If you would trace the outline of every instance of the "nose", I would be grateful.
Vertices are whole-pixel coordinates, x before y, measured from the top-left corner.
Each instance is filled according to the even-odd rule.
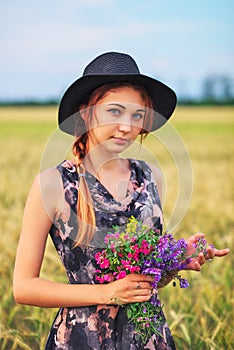
[[[132,126],[130,120],[130,118],[126,117],[124,118],[120,121],[119,120],[118,127],[119,131],[126,133],[129,133],[131,130]]]
[[[126,133],[130,132],[131,130],[131,125],[128,123],[122,123],[118,125],[119,132],[120,131]]]

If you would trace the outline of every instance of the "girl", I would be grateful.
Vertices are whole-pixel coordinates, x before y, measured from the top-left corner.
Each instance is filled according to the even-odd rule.
[[[116,300],[120,300],[123,304],[148,301],[152,294],[151,283],[154,279],[149,275],[131,274],[122,279],[105,284],[97,284],[95,277],[96,266],[94,256],[101,247],[106,233],[111,231],[113,225],[125,225],[129,217],[133,216],[147,225],[154,225],[161,233],[163,223],[160,198],[161,194],[161,181],[159,171],[145,162],[132,159],[124,159],[118,156],[140,135],[141,139],[150,132],[159,128],[171,117],[176,104],[176,94],[168,87],[156,80],[141,74],[134,60],[128,55],[120,53],[110,52],[99,56],[87,66],[82,77],[77,80],[68,88],[61,101],[59,111],[59,125],[62,130],[75,136],[73,148],[75,162],[65,161],[55,168],[46,170],[35,179],[28,197],[25,209],[21,234],[17,254],[14,275],[14,297],[18,303],[48,307],[60,307],[59,311],[52,326],[45,349],[70,350],[91,350],[175,349],[174,341],[165,320],[159,330],[161,336],[154,334],[145,347],[135,334],[133,324],[129,323],[123,308],[116,304]],[[49,232],[66,271],[69,283],[65,284],[41,279],[40,272],[46,241]],[[211,259],[215,256],[225,256],[229,249],[219,250],[209,247],[205,257],[202,253],[187,265],[187,269],[200,270],[206,259]],[[188,251],[202,234],[198,233],[188,239]],[[170,282],[171,277],[163,281],[161,287]]]

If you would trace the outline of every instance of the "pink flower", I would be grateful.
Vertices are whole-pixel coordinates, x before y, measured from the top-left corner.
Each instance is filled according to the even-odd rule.
[[[140,251],[139,247],[136,243],[132,248],[136,253],[139,253]]]
[[[148,255],[150,252],[151,251],[147,248],[141,248],[140,251],[142,253],[145,255]]]
[[[130,259],[132,259],[134,261],[139,261],[138,253],[134,252],[135,253],[128,253],[127,257]]]
[[[106,267],[107,269],[110,265],[110,263],[108,259],[106,258],[104,258],[100,264],[100,267],[105,269]]]
[[[111,276],[109,275],[105,275],[103,276],[104,280],[104,281],[109,282],[111,281]]]
[[[144,254],[144,255],[148,255],[153,248],[152,246],[149,246],[148,242],[146,240],[142,240],[141,246],[140,248],[140,252]]]
[[[110,282],[111,281],[111,277],[108,275],[103,275],[101,276],[96,276],[96,280],[100,282],[98,283]]]
[[[106,257],[106,253],[105,252],[101,253],[102,252],[97,252],[95,255],[95,259],[102,269],[103,268],[108,268],[110,266],[110,262],[109,261]]]
[[[133,266],[129,266],[129,271],[132,273],[136,273],[140,271],[140,267],[138,266],[131,265]]]
[[[118,275],[117,274],[116,279],[121,279],[125,277],[126,275],[126,271],[120,271]]]
[[[124,268],[128,270],[129,268],[130,266],[131,268],[131,261],[125,260],[122,259],[121,262]]]

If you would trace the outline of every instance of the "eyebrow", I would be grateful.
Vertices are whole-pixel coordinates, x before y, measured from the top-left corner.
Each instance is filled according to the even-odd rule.
[[[123,109],[126,109],[126,107],[120,104],[116,103],[111,103],[107,105],[110,106],[117,106]],[[138,109],[135,111],[140,112],[145,112],[145,109]]]

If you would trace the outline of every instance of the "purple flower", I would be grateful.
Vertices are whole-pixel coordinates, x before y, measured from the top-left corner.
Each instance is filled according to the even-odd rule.
[[[160,280],[162,276],[162,270],[158,269],[159,268],[150,267],[148,268],[146,268],[142,270],[142,274],[146,274],[153,275],[154,277],[154,283],[153,281],[152,285],[155,289],[157,286],[157,284]]]
[[[157,296],[157,294],[153,294],[150,300],[150,303],[155,307],[161,307],[161,303]]]
[[[178,278],[179,280],[180,288],[188,288],[189,286],[189,284],[187,280],[180,277]]]

